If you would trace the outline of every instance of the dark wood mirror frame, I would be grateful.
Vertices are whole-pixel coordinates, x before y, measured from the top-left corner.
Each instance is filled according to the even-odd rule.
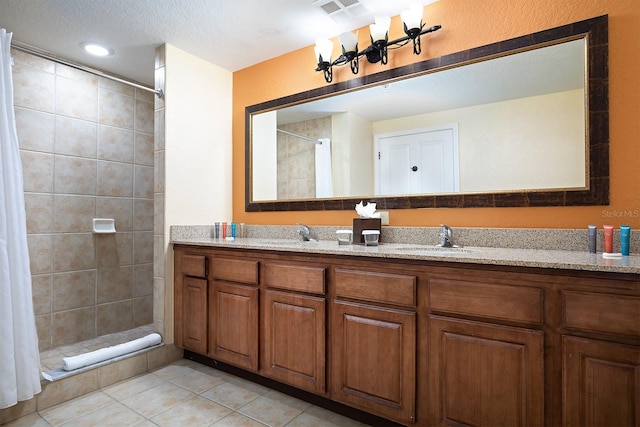
[[[587,133],[588,189],[563,190],[454,194],[434,194],[403,196],[371,196],[364,199],[377,203],[378,210],[395,209],[488,207],[588,206],[609,204],[609,116],[608,93],[608,15],[598,17],[475,48],[361,77],[250,106],[245,108],[245,207],[248,212],[331,210],[352,210],[364,197],[270,201],[255,202],[251,200],[251,114],[272,110],[282,106],[294,104],[396,79],[466,64],[494,57],[542,46],[562,40],[586,35],[588,60],[588,111],[587,115],[588,129]]]

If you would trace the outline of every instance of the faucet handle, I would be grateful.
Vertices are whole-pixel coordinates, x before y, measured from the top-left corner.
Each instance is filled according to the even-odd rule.
[[[448,226],[444,224],[441,224],[441,230],[439,234],[439,242],[437,246],[444,247],[450,247],[454,246],[453,243],[453,233],[452,229]]]
[[[447,237],[447,238],[451,239],[453,235],[453,233],[452,229],[448,226],[444,224],[441,224],[441,236]]]
[[[302,237],[303,241],[312,241],[316,240],[311,237],[311,232],[310,228],[306,225],[301,223],[297,223],[300,227],[301,228],[296,231],[296,234]]]

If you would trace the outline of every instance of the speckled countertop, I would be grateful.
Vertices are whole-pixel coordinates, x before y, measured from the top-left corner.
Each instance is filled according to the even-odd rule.
[[[509,266],[559,269],[636,274],[640,274],[640,255],[634,255],[613,259],[604,259],[601,253],[593,254],[586,251],[539,249],[501,248],[468,246],[458,249],[437,248],[431,245],[411,243],[382,243],[378,246],[348,245],[339,245],[336,240],[323,240],[316,242],[304,242],[292,239],[239,238],[232,241],[212,238],[201,233],[172,233],[171,243],[211,247],[270,250],[289,252],[402,259]]]

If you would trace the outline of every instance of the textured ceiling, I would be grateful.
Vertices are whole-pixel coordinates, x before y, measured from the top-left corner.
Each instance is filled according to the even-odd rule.
[[[374,14],[396,15],[408,6],[411,0],[358,0],[367,12],[355,17],[341,15],[340,24],[326,14],[327,0],[0,0],[0,26],[13,34],[13,41],[32,46],[68,60],[112,73],[149,85],[153,84],[154,51],[157,46],[168,43],[230,71],[235,71],[312,44],[316,37],[332,37],[342,32],[358,28],[373,22]],[[78,45],[86,41],[102,42],[115,50],[115,55],[105,58],[93,58],[83,52]],[[435,0],[421,0],[424,5]],[[425,22],[430,26],[438,23]]]

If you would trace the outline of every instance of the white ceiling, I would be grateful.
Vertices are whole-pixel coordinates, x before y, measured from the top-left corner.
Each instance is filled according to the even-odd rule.
[[[168,43],[230,71],[235,71],[313,44],[316,37],[331,37],[373,22],[375,14],[396,15],[408,6],[411,0],[341,0],[348,9],[333,17],[342,19],[340,25],[320,7],[332,0],[0,0],[0,26],[13,34],[13,41],[32,46],[68,60],[119,75],[147,85],[153,85],[154,52],[157,46]],[[101,42],[114,49],[115,55],[105,58],[93,58],[81,50],[80,43],[87,41]],[[365,12],[356,18],[347,15],[355,11]],[[423,5],[437,0],[421,0]],[[439,23],[425,22],[430,26]],[[309,66],[314,66],[312,57]]]

